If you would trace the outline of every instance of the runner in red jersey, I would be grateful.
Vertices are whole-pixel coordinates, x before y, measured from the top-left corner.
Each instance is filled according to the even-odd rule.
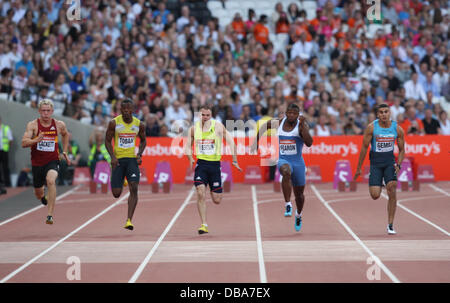
[[[63,155],[69,166],[70,160],[67,153],[69,142],[69,136],[64,122],[52,118],[53,110],[53,102],[47,99],[43,99],[39,104],[38,109],[40,117],[28,123],[22,141],[22,148],[31,147],[31,156],[33,179],[33,183],[36,197],[40,200],[42,204],[48,205],[48,214],[46,220],[46,224],[53,224],[53,214],[56,197],[56,180],[58,176],[59,165],[58,134],[62,136]],[[44,186],[46,183],[48,193],[46,197],[44,191]]]

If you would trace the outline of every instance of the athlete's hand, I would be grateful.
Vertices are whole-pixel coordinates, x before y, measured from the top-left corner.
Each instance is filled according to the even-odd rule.
[[[37,137],[36,136],[34,140],[35,142],[36,143],[37,143],[43,140],[44,136],[44,133],[42,132],[40,132]]]
[[[65,152],[62,153],[62,154],[68,166],[69,166],[71,165],[71,161],[67,153]]]
[[[141,155],[137,155],[136,160],[137,160],[137,164],[140,165],[142,164],[142,160]]]
[[[396,174],[396,176],[399,176],[399,173],[400,169],[398,165],[394,165],[395,170]]]
[[[357,179],[361,174],[361,169],[357,169],[354,175],[353,180],[356,181]]]
[[[192,171],[194,164],[195,160],[193,158],[189,159],[190,170],[191,169]]]
[[[241,173],[242,171],[242,170],[238,164],[238,162],[237,161],[233,161],[232,164],[233,166],[237,168]]]
[[[119,165],[120,165],[117,158],[116,157],[112,157],[111,160],[111,165],[113,170]]]

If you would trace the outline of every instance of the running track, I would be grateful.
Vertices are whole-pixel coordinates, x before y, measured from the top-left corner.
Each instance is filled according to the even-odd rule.
[[[139,200],[134,219],[135,231],[123,230],[126,216],[128,191],[124,192],[119,199],[114,199],[111,194],[89,194],[86,186],[75,187],[58,198],[55,210],[55,223],[52,227],[44,223],[46,208],[38,206],[23,215],[0,222],[0,282],[16,282],[208,282],[296,282],[450,282],[450,181],[431,184],[421,184],[421,192],[398,192],[398,204],[395,225],[398,235],[390,236],[386,234],[387,203],[385,195],[375,202],[369,198],[367,185],[359,183],[357,192],[337,193],[330,184],[308,184],[305,191],[306,197],[302,230],[298,234],[294,229],[294,218],[285,218],[281,193],[274,193],[271,184],[255,185],[234,184],[231,193],[225,193],[221,205],[214,205],[208,196],[207,216],[210,233],[200,236],[196,233],[200,223],[195,201],[196,195],[192,188],[186,185],[175,185],[170,194],[152,194],[150,186],[140,186]],[[67,275],[75,259],[79,261],[80,280],[69,280]]]

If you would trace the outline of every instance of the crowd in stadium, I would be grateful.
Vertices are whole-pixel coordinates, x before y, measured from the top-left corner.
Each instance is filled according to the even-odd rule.
[[[318,0],[315,18],[308,16],[302,8],[302,1],[294,1],[287,7],[275,2],[272,15],[258,15],[250,9],[247,16],[236,15],[228,26],[220,26],[216,17],[198,19],[192,13],[189,1],[178,1],[177,9],[167,10],[166,1],[124,0],[81,0],[81,20],[69,21],[67,15],[68,5],[62,0],[0,1],[0,94],[34,109],[42,98],[49,98],[55,103],[55,112],[86,123],[104,127],[109,120],[119,114],[121,100],[131,98],[136,106],[136,116],[146,123],[146,136],[174,136],[170,125],[177,120],[193,121],[200,105],[207,103],[213,104],[213,117],[223,122],[227,120],[256,120],[282,116],[287,105],[296,102],[308,119],[313,136],[362,134],[367,124],[375,119],[374,105],[385,102],[391,106],[392,119],[397,120],[407,134],[450,134],[450,122],[448,118],[450,94],[449,69],[449,6],[446,0],[409,0],[381,1],[381,18],[372,20],[365,15],[369,7],[364,1],[348,0]],[[270,37],[287,36],[284,51],[276,51]],[[370,24],[384,25],[369,35]]]

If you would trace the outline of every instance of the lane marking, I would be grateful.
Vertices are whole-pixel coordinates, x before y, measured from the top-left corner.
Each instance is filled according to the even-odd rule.
[[[129,196],[129,191],[121,198],[99,213],[71,232],[56,242],[51,246],[36,256],[31,259],[27,262],[1,280],[0,279],[0,283],[5,283],[13,277],[25,269],[30,265],[55,248],[66,240],[85,227],[113,208]]]
[[[397,201],[397,206],[398,206],[409,213],[428,224],[445,234],[445,235],[450,236],[450,233],[436,224],[427,219],[408,208],[401,204],[400,201]],[[390,198],[388,197],[383,191],[381,195],[387,200]],[[402,201],[406,201],[406,198],[405,200]],[[412,197],[411,200],[413,199]]]
[[[433,184],[428,184],[429,188],[430,187],[436,191],[437,191],[446,195],[446,196],[450,196],[450,194],[444,190],[438,187]]]
[[[135,283],[136,281],[142,273],[145,268],[163,240],[174,224],[184,209],[188,204],[192,197],[195,191],[195,187],[193,186],[190,191],[188,195],[181,206],[180,207],[171,220],[150,251],[141,263],[136,271],[133,275],[128,282],[129,283]]]
[[[313,184],[310,186],[315,194],[323,204],[347,231],[355,240],[370,256],[375,262],[387,275],[394,283],[400,283],[400,281],[384,264],[362,241],[352,230],[344,221],[334,210],[329,204],[322,196]]]
[[[255,185],[252,185],[252,194],[253,204],[254,216],[256,235],[257,245],[258,257],[260,280],[261,283],[267,283],[267,279],[264,261],[263,249],[262,244],[260,227],[258,211],[258,202],[256,193],[256,189]]]
[[[20,218],[37,210],[45,206],[41,204],[40,205],[26,211],[19,214],[0,223],[0,226],[4,225],[10,222]],[[81,184],[79,185],[78,185],[66,192],[56,197],[56,201],[60,200],[67,196],[71,194],[82,186]]]

